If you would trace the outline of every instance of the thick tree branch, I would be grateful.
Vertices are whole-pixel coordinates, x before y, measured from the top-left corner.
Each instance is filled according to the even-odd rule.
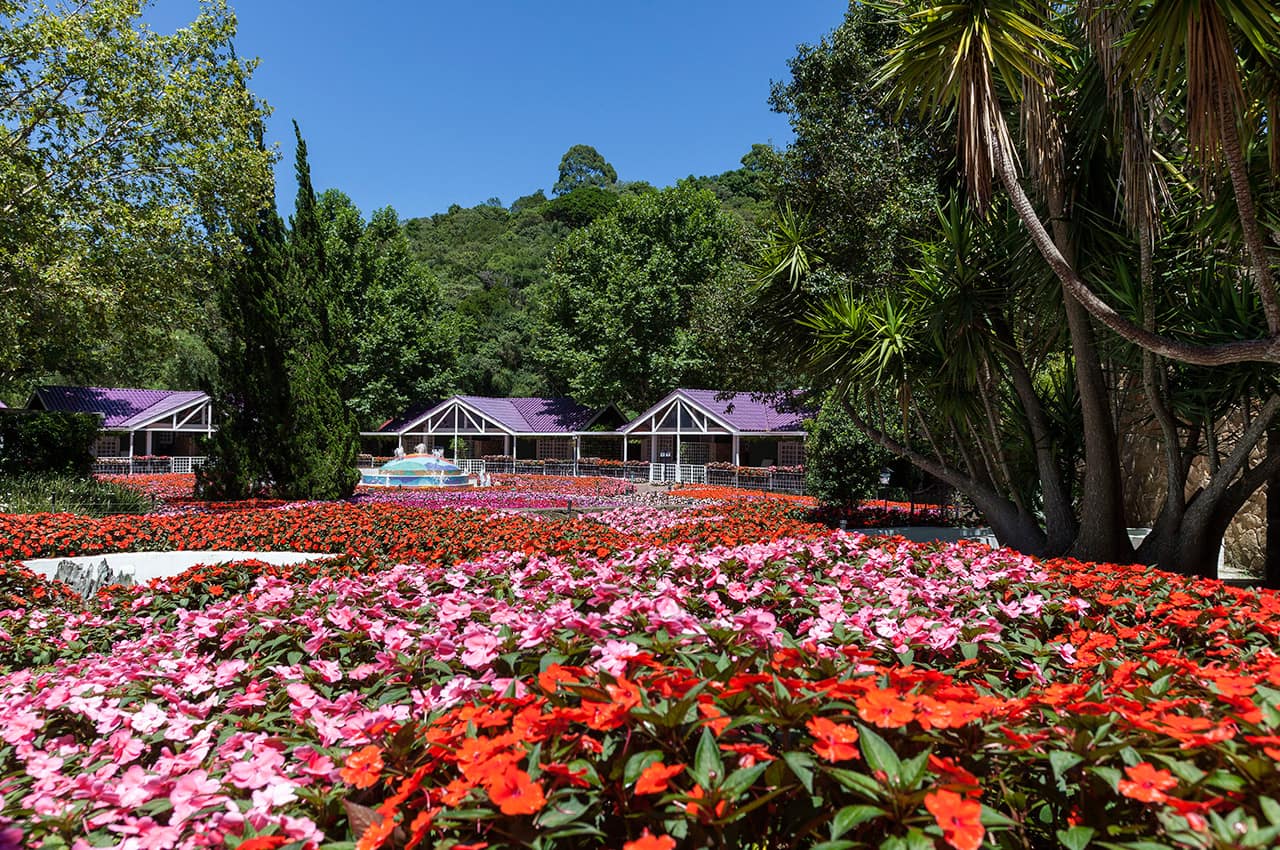
[[[1263,339],[1242,341],[1212,345],[1191,344],[1155,334],[1123,317],[1092,291],[1062,254],[1045,228],[1018,177],[1015,164],[1003,156],[996,138],[991,139],[993,164],[1015,210],[1026,227],[1033,242],[1056,276],[1069,296],[1074,298],[1098,321],[1125,340],[1169,359],[1194,365],[1213,366],[1249,362],[1280,362],[1280,334]]]

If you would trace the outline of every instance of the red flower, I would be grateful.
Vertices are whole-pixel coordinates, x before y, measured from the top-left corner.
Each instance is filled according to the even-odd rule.
[[[542,786],[536,782],[523,770],[513,769],[506,772],[486,785],[491,800],[498,805],[501,812],[508,815],[533,814],[544,808],[546,801]]]
[[[273,850],[285,844],[289,843],[290,839],[286,836],[278,835],[272,835],[268,836],[259,836],[251,838],[241,843],[237,846],[243,850]]]
[[[686,811],[690,816],[708,819],[713,815],[718,818],[723,815],[727,805],[726,801],[720,800],[714,805],[710,811],[699,802],[707,796],[706,791],[700,786],[695,786],[687,795],[689,799],[685,804]]]
[[[926,809],[934,816],[947,844],[959,850],[978,850],[983,841],[985,830],[981,823],[981,804],[948,790],[940,790],[927,794],[924,799]]]
[[[812,717],[807,724],[807,728],[816,740],[812,746],[815,753],[823,759],[834,762],[858,758],[859,754],[857,749],[854,745],[858,738],[858,731],[851,726],[840,724],[823,717]]]
[[[368,745],[348,755],[344,763],[344,768],[340,771],[340,775],[343,780],[358,788],[367,788],[375,784],[378,780],[384,765],[379,747],[375,745]]]
[[[636,781],[635,792],[640,795],[661,793],[667,790],[669,780],[683,772],[685,768],[685,764],[676,764],[668,767],[659,761],[645,768]]]
[[[1177,786],[1177,781],[1170,772],[1154,768],[1150,763],[1144,762],[1126,768],[1125,772],[1129,778],[1118,783],[1118,792],[1127,797],[1144,802],[1160,802],[1167,799],[1166,791]]]
[[[911,703],[904,700],[893,691],[876,689],[869,691],[856,701],[860,717],[867,722],[883,728],[898,728],[913,720],[915,716],[915,710]]]
[[[676,845],[675,840],[669,836],[665,835],[655,836],[646,828],[638,839],[623,844],[623,850],[672,850]]]

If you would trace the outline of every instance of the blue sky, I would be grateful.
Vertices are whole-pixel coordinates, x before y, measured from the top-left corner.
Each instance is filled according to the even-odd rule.
[[[341,188],[365,211],[392,204],[403,218],[443,211],[451,204],[474,205],[496,195],[505,203],[554,183],[560,156],[574,143],[594,144],[624,178],[668,185],[688,174],[712,174],[733,168],[755,141],[784,146],[791,136],[785,119],[768,111],[769,80],[783,79],[797,43],[815,41],[840,23],[845,5],[837,0],[632,2],[561,0],[489,2],[287,0],[231,0],[239,20],[238,52],[261,59],[252,87],[274,107],[268,134],[284,156],[276,172],[283,206],[291,206],[293,189],[291,119],[298,120],[308,144],[315,186]],[[159,0],[149,17],[159,29],[194,14],[194,0]]]

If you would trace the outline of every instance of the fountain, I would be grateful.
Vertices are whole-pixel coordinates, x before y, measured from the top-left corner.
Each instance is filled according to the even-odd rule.
[[[395,458],[374,471],[361,473],[361,483],[367,486],[449,489],[454,489],[473,486],[473,480],[456,465],[444,459],[442,453],[438,451],[433,453],[417,453]]]

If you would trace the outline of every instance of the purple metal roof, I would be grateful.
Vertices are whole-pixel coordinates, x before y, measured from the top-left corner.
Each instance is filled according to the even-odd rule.
[[[597,414],[597,410],[585,407],[566,397],[543,398],[539,397],[505,398],[477,396],[458,396],[451,398],[462,402],[513,433],[520,434],[566,434],[585,429]],[[436,402],[431,404],[415,405],[400,416],[385,422],[378,431],[384,433],[397,433],[411,427],[426,414],[447,402]]]
[[[377,431],[387,433],[397,433],[411,425],[424,414],[437,406],[441,402],[433,401],[428,403],[420,403],[411,406],[399,416],[386,420]]]
[[[725,397],[721,391],[700,389],[679,389],[678,392],[740,432],[768,432],[801,431],[807,414],[792,407],[799,393],[790,393],[775,401],[757,401],[748,393],[736,393]]]
[[[474,396],[460,396],[459,399],[515,433],[531,433],[535,434],[568,433],[584,429],[596,414],[595,410],[582,406],[572,399],[565,397],[542,398],[538,397],[502,398]]]
[[[97,414],[103,416],[103,430],[129,430],[209,398],[205,393],[198,391],[179,391],[120,388],[50,386],[37,388],[34,395],[45,410]]]

